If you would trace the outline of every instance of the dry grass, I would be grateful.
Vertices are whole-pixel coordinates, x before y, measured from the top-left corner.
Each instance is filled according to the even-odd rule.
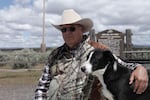
[[[32,71],[25,71],[21,72],[23,71],[15,72],[0,72],[0,85],[4,85],[2,86],[7,85],[29,85],[36,84],[37,83],[42,71],[40,70],[35,71],[31,70]]]

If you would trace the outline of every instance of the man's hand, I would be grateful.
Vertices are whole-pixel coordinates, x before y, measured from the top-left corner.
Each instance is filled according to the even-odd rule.
[[[134,92],[138,93],[136,94],[141,94],[147,89],[148,83],[149,79],[148,81],[148,76],[147,69],[141,65],[139,63],[136,68],[132,73],[130,77],[130,81],[129,84],[133,84],[131,83],[135,82],[134,87]]]

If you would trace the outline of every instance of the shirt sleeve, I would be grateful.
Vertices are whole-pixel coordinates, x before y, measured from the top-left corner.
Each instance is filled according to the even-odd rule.
[[[51,68],[56,60],[55,54],[56,55],[58,53],[57,49],[55,50],[53,50],[48,57],[48,58],[44,67],[44,69],[42,74],[40,78],[37,86],[35,92],[34,100],[47,100],[47,93],[49,89],[50,83],[53,77],[51,70]]]
[[[123,66],[128,68],[132,70],[134,70],[137,66],[138,65],[140,64],[136,63],[132,63],[126,62],[122,60],[116,56],[115,57],[115,58],[119,64],[123,65]]]
[[[42,75],[39,80],[38,86],[37,87],[35,91],[35,96],[34,100],[46,100],[47,99],[47,95],[46,95],[49,88],[51,79],[52,79],[51,76],[50,71],[50,67],[47,65],[45,65]]]

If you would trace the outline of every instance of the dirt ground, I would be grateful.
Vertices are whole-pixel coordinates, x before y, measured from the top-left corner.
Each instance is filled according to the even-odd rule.
[[[36,85],[25,85],[27,86],[23,85],[19,85],[13,86],[15,85],[11,86],[10,85],[8,86],[0,86],[0,100],[33,100],[34,96],[34,92]]]
[[[36,70],[31,71],[21,70],[4,70],[0,69],[0,100],[33,100],[34,98],[34,92],[36,88],[38,81],[39,78],[41,74],[41,70],[36,71]]]

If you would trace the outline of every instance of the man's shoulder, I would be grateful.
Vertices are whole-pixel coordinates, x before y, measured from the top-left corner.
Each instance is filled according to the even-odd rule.
[[[58,54],[64,47],[64,45],[58,47],[54,49],[53,49],[49,56],[53,56]]]
[[[50,65],[52,65],[56,62],[54,61],[57,61],[59,56],[60,55],[63,48],[63,46],[59,46],[61,47],[58,47],[52,50],[50,54],[49,55],[47,60]]]

